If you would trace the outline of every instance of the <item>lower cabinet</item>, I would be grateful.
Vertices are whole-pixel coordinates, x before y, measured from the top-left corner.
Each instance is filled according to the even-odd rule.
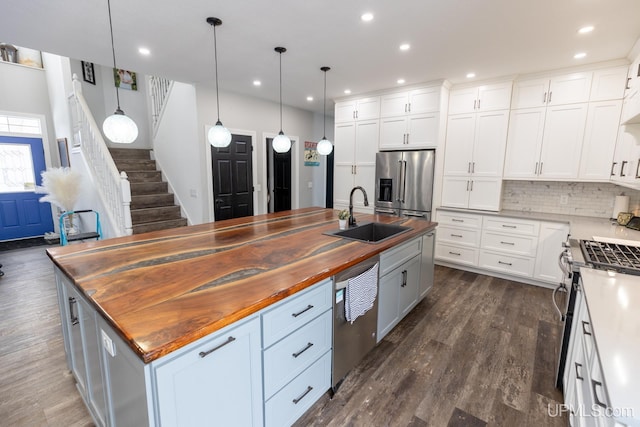
[[[434,285],[434,260],[435,250],[436,230],[434,230],[425,234],[422,238],[422,250],[421,265],[420,280],[418,288],[418,301],[422,300],[428,293]]]

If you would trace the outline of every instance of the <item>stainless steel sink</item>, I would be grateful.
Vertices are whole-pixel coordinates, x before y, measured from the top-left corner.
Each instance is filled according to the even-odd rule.
[[[324,234],[369,243],[377,243],[405,232],[411,230],[411,228],[392,224],[377,223],[368,223],[342,230],[324,233]]]

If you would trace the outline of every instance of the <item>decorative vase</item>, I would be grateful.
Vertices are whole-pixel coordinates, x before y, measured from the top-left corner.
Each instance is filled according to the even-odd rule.
[[[347,227],[347,219],[339,219],[339,227],[341,230],[345,230]]]

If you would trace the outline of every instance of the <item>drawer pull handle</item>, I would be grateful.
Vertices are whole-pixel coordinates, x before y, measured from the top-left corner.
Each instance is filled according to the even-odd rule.
[[[449,250],[449,254],[456,255],[456,256],[460,256],[462,254],[454,252],[450,251]]]
[[[510,242],[500,241],[501,244],[508,245],[515,245],[515,243],[514,242]]]
[[[451,237],[456,237],[461,238],[464,236],[457,234],[451,234]]]
[[[403,270],[401,274],[402,274],[402,282],[401,287],[405,287],[407,284],[407,270]]]
[[[306,308],[301,311],[297,313],[292,313],[293,318],[294,317],[297,317],[302,314],[311,309],[315,307],[314,306],[309,304]]]
[[[313,387],[309,386],[308,386],[304,393],[297,398],[295,398],[292,400],[294,404],[296,404],[300,402],[307,394],[313,390]]]
[[[309,342],[304,348],[299,351],[295,353],[291,353],[294,358],[300,357],[299,356],[310,348],[314,345],[313,343]]]
[[[512,266],[512,263],[505,262],[501,261],[498,261],[498,263],[503,265]]]
[[[582,368],[582,364],[575,362],[574,361],[575,365],[576,378],[580,380],[584,380],[584,379],[581,375],[580,377],[579,368]]]
[[[226,341],[219,345],[205,352],[204,351],[199,353],[199,357],[203,358],[214,352],[219,349],[236,340],[237,339],[231,336]]]
[[[502,227],[506,228],[510,228],[515,229],[518,227],[514,225],[512,225],[502,224]]]
[[[592,335],[591,332],[586,329],[586,325],[589,325],[589,322],[585,321],[582,321],[582,326],[583,334],[586,335]]]
[[[69,297],[68,299],[69,303],[70,319],[72,325],[75,325],[79,324],[79,319],[77,314],[74,314],[74,307],[77,302],[75,298],[76,297]]]
[[[462,223],[465,221],[461,219],[452,218],[451,221],[454,222],[458,222]]]
[[[599,399],[596,389],[596,385],[602,387],[602,383],[598,381],[591,379],[592,385],[592,389],[595,402],[595,404],[604,408],[607,408],[606,404]]]

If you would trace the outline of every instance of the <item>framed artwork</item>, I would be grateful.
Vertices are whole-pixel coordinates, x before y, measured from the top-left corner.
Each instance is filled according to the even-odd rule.
[[[114,68],[114,76],[115,86],[122,89],[126,89],[136,91],[137,89],[137,84],[136,73],[131,71],[120,69]]]
[[[65,138],[58,138],[57,141],[60,159],[60,163],[61,167],[70,167],[69,150],[68,151],[67,139]]]
[[[90,62],[81,61],[82,67],[83,79],[84,81],[94,85],[96,84],[94,69],[94,64]]]

